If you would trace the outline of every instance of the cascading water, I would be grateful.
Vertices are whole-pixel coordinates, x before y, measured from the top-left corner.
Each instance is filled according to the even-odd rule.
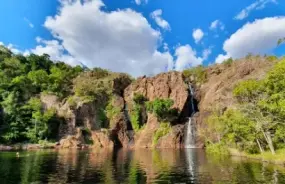
[[[189,85],[189,89],[191,97],[190,98],[191,108],[191,112],[192,112],[190,117],[189,118],[187,126],[187,131],[185,144],[185,148],[195,148],[195,143],[196,131],[195,126],[192,121],[192,117],[195,112],[194,97],[194,91],[190,83]]]

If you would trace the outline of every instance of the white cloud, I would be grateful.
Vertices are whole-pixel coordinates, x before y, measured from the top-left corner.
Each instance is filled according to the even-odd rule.
[[[31,22],[30,20],[25,17],[24,20],[29,26],[30,28],[34,28],[34,26]]]
[[[186,45],[184,46],[180,46],[176,49],[175,54],[175,55],[177,58],[176,62],[175,63],[175,69],[179,71],[190,67],[194,67],[202,64],[203,60],[201,57],[197,57],[196,54],[196,52],[192,49],[190,45]]]
[[[220,30],[224,30],[225,28],[224,24],[219,20],[216,20],[212,22],[210,26],[210,30],[216,30],[218,27]]]
[[[192,35],[195,41],[195,43],[199,43],[199,41],[203,38],[204,34],[202,30],[200,29],[195,29],[194,28],[193,33]]]
[[[6,47],[12,51],[13,53],[18,54],[23,53],[17,48],[18,47],[14,45],[10,43],[9,43]],[[3,43],[3,45],[4,45],[4,44]]]
[[[137,5],[141,5],[143,3],[147,4],[148,2],[148,0],[135,0],[135,2]]]
[[[17,46],[10,43],[7,45],[6,45],[2,42],[0,40],[0,46],[3,46],[7,48],[15,54],[20,54],[23,52],[18,48],[17,47]]]
[[[273,3],[277,4],[277,0],[258,0],[256,1],[239,12],[234,18],[234,19],[238,20],[242,20],[249,16],[250,13],[254,10],[260,10],[265,8],[267,4],[272,3]]]
[[[85,1],[75,0],[72,1],[64,0],[56,16],[46,18],[44,26],[52,32],[54,39],[49,41],[38,38],[36,40],[41,44],[31,51],[38,54],[45,53],[50,54],[52,59],[57,60],[63,60],[68,63],[73,64],[79,61],[89,67],[100,67],[119,72],[127,72],[135,76],[156,74],[173,68],[173,56],[167,51],[161,52],[157,50],[162,40],[160,32],[152,28],[146,19],[141,14],[129,9],[120,10],[109,12],[103,11],[104,3],[100,0],[89,0]]]
[[[48,17],[45,22],[44,26],[49,29],[54,37],[52,40],[45,40],[39,37],[36,38],[38,45],[33,49],[24,52],[25,55],[32,53],[41,55],[45,53],[50,55],[51,59],[55,61],[63,61],[71,65],[83,64],[89,67],[100,67],[119,72],[127,72],[134,76],[151,75],[170,70],[181,70],[199,65],[206,59],[211,52],[211,49],[204,50],[201,57],[197,56],[196,51],[192,49],[190,45],[182,45],[175,49],[175,61],[169,50],[167,43],[161,44],[162,38],[160,32],[153,29],[145,18],[141,14],[129,9],[106,12],[101,9],[104,5],[101,0],[88,0],[84,1],[76,0],[61,0],[62,5],[57,14],[53,17]],[[158,47],[162,45],[165,51],[159,51]],[[200,39],[204,36],[200,36]]]
[[[216,59],[215,62],[216,63],[220,64],[221,63],[226,60],[230,58],[230,56],[228,55],[219,54]]]
[[[212,47],[209,48],[204,50],[203,51],[202,58],[203,60],[207,60],[209,56],[212,52]]]
[[[58,40],[44,40],[39,37],[37,37],[36,40],[40,45],[36,46],[36,48],[31,50],[32,51],[25,51],[24,55],[26,55],[30,53],[31,52],[38,55],[48,54],[49,55],[51,60],[56,61],[63,61],[71,65],[72,66],[81,65],[81,63],[79,62],[73,57],[64,53],[65,49],[64,48],[59,42]]]
[[[237,31],[231,35],[231,37],[224,42],[223,48],[226,53],[225,56],[235,58],[240,58],[245,56],[249,53],[256,54],[264,54],[271,53],[277,46],[277,42],[279,38],[285,37],[285,17],[271,17],[269,18],[260,19],[253,21],[255,22],[245,24],[244,26]],[[222,58],[221,55],[218,59]]]
[[[159,9],[151,13],[151,17],[154,19],[157,24],[157,25],[166,30],[170,30],[171,29],[169,24],[166,20],[162,19],[162,11],[163,10]]]

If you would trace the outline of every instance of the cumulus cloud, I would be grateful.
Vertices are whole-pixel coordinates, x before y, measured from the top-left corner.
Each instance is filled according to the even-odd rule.
[[[266,54],[270,53],[277,47],[277,43],[278,39],[285,37],[285,17],[268,17],[270,18],[258,19],[253,22],[245,24],[244,26],[231,35],[229,39],[224,42],[223,48],[226,54],[222,56],[218,56],[216,62],[219,63],[221,58],[228,58],[230,57],[235,58],[239,58],[243,57],[249,53],[256,54]]]
[[[184,69],[197,66],[202,64],[203,60],[203,58],[199,57],[196,56],[196,51],[192,49],[193,48],[189,45],[184,45],[186,46],[180,46],[176,49],[175,53],[175,57],[176,55],[177,59],[175,63],[175,69],[179,71],[183,70]]]
[[[203,38],[204,34],[202,30],[200,29],[194,29],[192,35],[195,41],[195,43],[199,43],[202,38]]]
[[[159,9],[151,13],[151,17],[154,19],[158,26],[165,30],[170,30],[170,26],[168,22],[161,17],[162,15],[162,11],[163,10]]]
[[[216,58],[215,63],[218,63],[219,64],[226,60],[230,58],[230,56],[228,55],[219,54]]]
[[[137,5],[141,5],[143,3],[147,4],[148,2],[148,0],[135,0],[135,2]]]
[[[258,0],[256,1],[245,8],[234,17],[234,19],[238,20],[242,20],[249,16],[250,13],[255,10],[260,10],[265,8],[267,4],[272,3],[273,3],[277,4],[277,0]]]
[[[219,20],[216,20],[212,22],[210,26],[210,30],[216,30],[218,27],[220,30],[224,30],[225,29],[225,25]]]
[[[48,54],[49,55],[51,60],[56,61],[63,61],[72,66],[81,65],[81,63],[79,62],[73,57],[72,56],[65,53],[65,48],[60,44],[58,40],[43,40],[42,38],[38,37],[37,36],[36,41],[41,45],[35,46],[37,47],[28,52],[27,50],[26,53],[23,54],[25,55],[29,54],[31,52],[38,55]]]
[[[76,64],[78,60],[88,67],[100,67],[119,72],[127,72],[135,76],[156,74],[173,68],[173,57],[168,51],[160,52],[158,48],[162,39],[160,32],[152,28],[146,19],[141,14],[129,9],[119,10],[108,12],[101,10],[105,6],[101,0],[89,0],[85,1],[75,0],[74,1],[64,0],[56,16],[46,18],[44,25],[53,34],[54,39],[47,41],[36,38],[41,44],[31,51],[38,54],[49,53],[54,60],[65,60],[67,63]]]
[[[182,45],[175,49],[175,60],[170,53],[167,43],[161,44],[162,38],[160,32],[152,28],[145,17],[138,13],[130,9],[119,10],[108,12],[101,10],[105,6],[101,0],[88,0],[84,1],[78,0],[61,0],[62,3],[58,12],[54,17],[47,17],[44,25],[52,34],[54,38],[50,40],[46,40],[39,37],[36,38],[38,45],[33,49],[24,52],[25,55],[32,53],[40,55],[45,53],[50,55],[51,59],[55,61],[63,61],[71,65],[83,65],[89,67],[100,67],[117,72],[127,72],[134,76],[151,75],[170,70],[181,70],[199,65],[206,59],[212,50],[206,50],[201,54],[204,56],[198,57],[195,50],[189,45]],[[164,52],[157,49],[162,45]],[[199,41],[204,36],[198,36]]]

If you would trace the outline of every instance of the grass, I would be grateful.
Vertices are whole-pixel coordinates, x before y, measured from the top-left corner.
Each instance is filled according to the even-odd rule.
[[[163,122],[165,123],[160,123],[160,125],[159,129],[157,129],[153,137],[153,145],[156,145],[157,144],[159,139],[164,136],[168,134],[171,130],[171,126],[169,122]]]
[[[254,154],[250,154],[245,152],[242,152],[238,150],[233,148],[229,148],[222,144],[208,144],[206,148],[206,152],[212,155],[229,155],[243,157],[251,159],[259,160],[275,164],[281,164],[285,166],[285,148],[283,149],[276,150],[276,154],[274,155],[269,151],[267,151],[263,153]]]
[[[191,77],[194,77],[194,81],[202,84],[206,82],[207,82],[207,75],[206,71],[204,67],[200,65],[201,66],[198,66],[194,68],[187,69],[183,71],[183,75],[186,79],[191,80]]]
[[[265,153],[253,154],[249,154],[244,152],[240,152],[234,149],[230,149],[230,151],[231,155],[238,156],[246,157],[247,158],[259,160],[275,164],[280,164],[285,165],[285,149],[282,149],[276,150],[276,154],[274,155],[269,151],[263,152]]]
[[[247,154],[248,157],[256,159],[261,159],[266,161],[283,162],[285,165],[285,149],[279,149],[281,150],[277,150],[275,155],[274,155],[269,151],[259,154]]]

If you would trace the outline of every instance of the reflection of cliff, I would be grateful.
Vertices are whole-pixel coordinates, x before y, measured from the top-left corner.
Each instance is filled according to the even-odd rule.
[[[152,150],[140,149],[133,151],[124,150],[114,151],[101,151],[60,150],[57,152],[40,151],[34,152],[21,152],[19,157],[15,157],[15,153],[0,153],[0,173],[1,183],[77,183],[124,183],[128,184],[137,183],[274,183],[285,183],[285,171],[284,167],[239,158],[232,159],[228,157],[216,157],[212,155],[206,155],[203,150],[191,149],[193,150]]]
[[[145,171],[148,183],[149,182],[153,182],[158,176],[162,179],[170,174],[173,167],[175,167],[179,161],[179,151],[170,149],[162,151],[158,150],[153,150],[139,149],[134,152],[133,159],[136,164],[137,164]]]

